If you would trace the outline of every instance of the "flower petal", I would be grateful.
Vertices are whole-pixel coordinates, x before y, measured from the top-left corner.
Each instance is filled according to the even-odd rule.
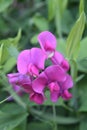
[[[67,74],[66,76],[66,80],[62,83],[62,88],[63,90],[68,89],[73,87],[73,81],[71,76]]]
[[[42,50],[38,48],[33,48],[30,50],[25,50],[20,53],[18,57],[17,64],[17,68],[20,73],[23,74],[29,73],[29,74],[33,73],[31,74],[36,75],[39,73],[39,69],[44,69],[44,64],[46,57],[46,56]]]
[[[40,93],[41,93],[46,86],[46,85],[48,81],[48,80],[45,74],[44,73],[43,71],[32,83],[32,87],[35,92]]]
[[[58,99],[60,95],[59,96],[60,91],[60,87],[57,82],[53,82],[48,85],[48,86],[50,90],[50,97],[52,102],[56,102]]]
[[[18,71],[22,74],[26,74],[28,72],[27,68],[28,70],[28,65],[30,62],[31,61],[30,56],[30,50],[25,50],[21,52],[18,57],[17,63],[17,67]]]
[[[61,67],[66,71],[68,71],[70,66],[69,65],[68,61],[65,59],[64,59],[61,64]]]
[[[72,94],[71,93],[70,94],[68,90],[64,90],[64,91],[61,96],[62,96],[63,99],[67,100],[71,98],[72,98]]]
[[[61,81],[64,81],[66,78],[66,74],[64,70],[58,65],[54,65],[47,67],[45,71],[45,73],[48,78],[50,82],[59,81],[57,82]]]
[[[39,48],[32,48],[30,52],[31,58],[31,63],[37,67],[39,69],[44,69],[44,64],[46,57],[46,56],[43,51]]]
[[[36,93],[34,93],[34,92],[30,94],[30,100],[38,104],[43,104],[43,103],[45,100],[46,99],[43,93],[38,93],[40,94]]]
[[[48,52],[51,51],[49,52],[55,51],[56,45],[56,39],[54,35],[50,32],[48,31],[43,31],[45,32],[41,32],[38,36],[38,40],[43,51],[47,52],[48,50]]]
[[[64,58],[62,54],[60,52],[56,51],[55,52],[52,58],[51,59],[52,63],[56,65],[59,64],[59,66],[62,62]]]

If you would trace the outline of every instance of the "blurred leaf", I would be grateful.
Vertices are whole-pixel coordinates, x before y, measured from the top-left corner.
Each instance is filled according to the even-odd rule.
[[[55,0],[47,0],[48,6],[48,17],[49,21],[53,19],[55,15],[56,2]]]
[[[76,22],[71,31],[67,39],[66,49],[67,57],[70,58],[76,58],[76,56],[77,56],[80,45],[80,41],[84,30],[85,22],[86,19],[85,14],[86,13],[82,12],[79,18]]]
[[[1,108],[2,112],[4,112],[4,115],[0,115],[0,130],[13,130],[13,128],[14,128],[19,125],[19,124],[25,120],[28,115],[26,111],[16,104],[12,103],[13,104],[8,104]]]
[[[0,18],[0,34],[4,34],[9,32],[10,28],[8,26],[7,22],[5,22],[5,21],[2,17],[1,15]]]
[[[11,56],[17,59],[17,58],[19,54],[18,50],[17,49],[17,48],[12,45],[8,46],[7,45],[7,49],[10,55]]]
[[[80,48],[78,56],[78,61],[82,60],[86,58],[87,58],[87,37],[85,37],[85,38],[81,40],[80,44]]]
[[[9,58],[9,56],[15,57],[17,59],[18,54],[19,54],[16,48],[17,44],[18,44],[21,37],[21,30],[19,29],[17,36],[14,38],[9,38],[4,40],[0,40],[0,46],[1,44],[0,51],[0,64],[4,64]],[[14,48],[14,46],[15,46],[15,47]]]
[[[4,113],[4,115],[13,115],[20,114],[26,112],[26,110],[24,109],[19,105],[15,103],[11,102],[5,104],[1,107],[0,108],[2,113]],[[14,110],[16,111],[13,111]]]
[[[78,87],[79,93],[80,103],[79,112],[87,112],[87,99],[86,101],[87,97],[87,74],[83,79],[78,82]]]
[[[14,57],[10,57],[5,63],[3,66],[3,70],[5,74],[6,73],[10,72],[10,71],[16,64],[16,59]]]
[[[57,32],[60,38],[62,37],[62,20],[65,9],[66,11],[67,3],[69,1],[65,0],[56,0],[55,5],[56,3],[55,8],[55,20]]]
[[[81,72],[87,73],[87,58],[85,58],[77,62],[78,68],[78,70],[83,71]]]
[[[27,119],[24,119],[26,120],[22,120],[24,121],[19,125],[13,129],[11,130],[26,130],[27,123]]]
[[[65,43],[65,39],[57,39],[58,43],[57,41],[57,51],[61,52],[66,58],[66,56]]]
[[[71,73],[71,75],[73,79],[74,83],[77,77],[77,64],[75,60],[70,60]]]
[[[0,13],[6,10],[13,2],[13,0],[0,0]]]
[[[65,10],[62,18],[62,28],[61,28],[63,33],[66,34],[68,34],[70,31],[73,25],[74,21],[73,17],[70,11],[71,10],[66,9],[68,10]]]
[[[31,43],[34,45],[38,42],[37,39],[38,34],[35,34],[31,39]]]
[[[4,63],[7,59],[9,56],[8,52],[4,44],[1,44],[0,51],[0,63],[1,65],[4,64]]]
[[[49,124],[45,123],[33,122],[31,123],[29,123],[28,128],[30,130],[39,130],[37,129],[44,130],[52,130],[51,126]]]
[[[87,128],[87,117],[81,121],[80,125],[80,129],[78,130],[86,130]],[[86,114],[86,116],[87,116],[87,115]]]
[[[70,117],[56,116],[55,121],[56,123],[61,124],[69,125],[72,124],[77,124],[79,122],[81,122],[79,121],[83,118]],[[43,113],[43,112],[32,109],[31,111],[33,114],[38,116],[43,119],[48,121],[52,121],[53,123],[54,118],[53,120],[53,115],[47,113]]]
[[[35,15],[32,20],[33,20],[34,25],[41,31],[48,30],[49,28],[48,22],[45,18],[40,15]]]
[[[79,13],[81,16],[81,14],[84,10],[84,0],[80,0],[79,9]]]
[[[2,40],[0,40],[0,44],[2,44],[11,45],[11,44],[16,46],[18,44],[21,37],[21,29],[19,29],[17,36],[14,38],[9,38]]]

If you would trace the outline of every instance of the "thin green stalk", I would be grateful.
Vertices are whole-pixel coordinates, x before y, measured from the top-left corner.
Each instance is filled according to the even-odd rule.
[[[71,68],[71,75],[73,80],[74,86],[72,90],[73,96],[73,105],[76,110],[78,106],[77,97],[77,87],[76,82],[78,70],[77,69],[77,64],[75,60],[71,60],[70,62]]]
[[[55,120],[56,118],[56,108],[54,103],[53,106],[53,122],[54,120],[53,124],[54,122],[54,126],[53,130],[57,130],[57,124]]]

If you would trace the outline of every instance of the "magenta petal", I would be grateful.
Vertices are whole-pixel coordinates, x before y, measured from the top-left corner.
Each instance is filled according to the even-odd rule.
[[[73,81],[71,76],[67,74],[66,76],[66,80],[62,83],[62,88],[63,90],[68,89],[73,87]]]
[[[50,94],[51,101],[53,102],[57,102],[59,97],[59,93],[58,93],[54,91]]]
[[[37,69],[37,67],[31,63],[28,65],[28,70],[29,74],[35,76],[35,77],[39,75],[39,69]]]
[[[43,103],[45,100],[46,99],[43,93],[38,93],[40,94],[36,93],[34,93],[34,92],[30,94],[30,100],[38,104],[43,104]]]
[[[28,65],[30,62],[30,50],[25,50],[21,52],[18,57],[17,64],[17,68],[20,73],[25,74],[26,74],[28,70],[27,71]]]
[[[61,64],[61,67],[66,71],[68,71],[70,66],[69,65],[68,61],[65,59],[64,59]]]
[[[48,81],[46,76],[43,71],[32,83],[32,87],[35,92],[40,93],[41,93],[46,86],[46,85]]]
[[[39,69],[44,69],[44,65],[46,57],[46,56],[43,51],[39,48],[32,48],[30,52],[31,58],[31,63],[37,67]]]
[[[45,73],[48,78],[51,82],[56,81],[64,81],[66,78],[66,74],[64,70],[58,65],[54,65],[47,67],[45,71]]]
[[[40,45],[44,52],[45,50],[45,52],[48,51],[52,51],[50,52],[55,51],[56,45],[56,39],[54,35],[50,32],[48,31],[43,31],[45,32],[41,32],[38,36],[38,40],[40,44]]]
[[[28,73],[31,74],[32,73],[34,75],[38,75],[39,71],[39,69],[44,69],[44,64],[46,57],[46,56],[42,50],[38,48],[33,48],[30,50],[25,50],[20,53],[18,57],[17,64],[17,68],[20,73],[24,74]]]
[[[59,66],[62,62],[64,58],[62,54],[59,52],[55,51],[54,55],[51,59],[52,63],[56,65],[59,64]]]
[[[48,85],[48,86],[50,90],[50,97],[52,102],[56,102],[58,100],[60,91],[60,86],[56,83],[58,82],[53,82]]]
[[[23,75],[19,73],[15,73],[13,74],[9,74],[7,75],[9,82],[10,84],[11,82],[11,84],[15,91],[16,91],[16,88],[18,88],[22,87],[26,93],[27,91],[28,93],[32,91],[31,82],[31,80],[29,76],[27,75]]]
[[[63,94],[62,92],[62,97],[66,100],[67,100],[71,98],[72,98],[72,94],[71,93],[70,94],[68,90],[64,90]]]
[[[12,73],[14,74],[7,74],[7,76],[9,83],[16,83],[18,80],[18,76],[21,74],[17,73]]]

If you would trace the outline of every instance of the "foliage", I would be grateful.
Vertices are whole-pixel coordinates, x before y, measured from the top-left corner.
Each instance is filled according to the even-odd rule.
[[[87,99],[86,101],[87,95],[87,49],[87,22],[86,18],[87,14],[87,0],[37,0],[39,1],[31,0],[0,0],[0,130],[35,130],[39,129],[44,130],[54,130],[54,121],[56,122],[59,130],[87,130]],[[38,105],[29,101],[28,96],[25,94],[20,98],[13,90],[9,84],[6,77],[7,73],[16,72],[16,65],[17,57],[20,51],[26,49],[31,48],[34,46],[38,47],[37,36],[40,31],[48,30],[52,32],[57,38],[57,50],[63,53],[65,57],[69,60],[71,67],[70,72],[73,78],[75,84],[72,90],[73,95],[72,99],[68,101],[64,101],[61,99],[56,103],[54,104],[48,100],[42,105]],[[52,106],[55,105],[56,109],[56,119],[53,118],[53,114]],[[9,95],[15,99],[10,101],[8,99]],[[49,93],[47,92],[48,97]],[[46,63],[49,64],[51,63]]]

